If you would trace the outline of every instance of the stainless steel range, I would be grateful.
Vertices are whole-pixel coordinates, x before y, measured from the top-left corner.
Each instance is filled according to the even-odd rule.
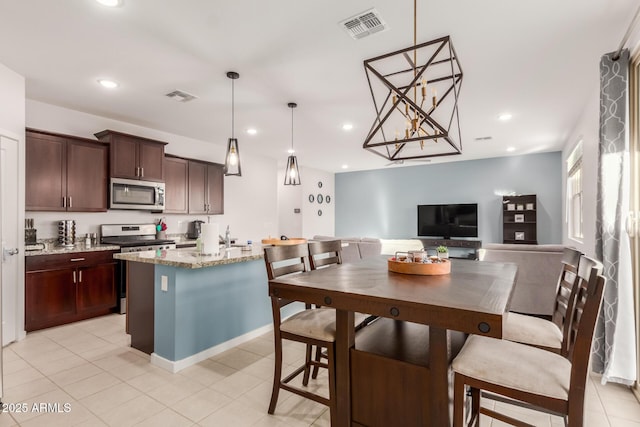
[[[122,253],[171,249],[175,249],[176,245],[174,240],[164,239],[156,239],[156,224],[106,224],[100,226],[101,234],[101,243],[120,246]],[[119,310],[122,315],[126,312],[126,262],[119,261],[116,283],[119,300]]]

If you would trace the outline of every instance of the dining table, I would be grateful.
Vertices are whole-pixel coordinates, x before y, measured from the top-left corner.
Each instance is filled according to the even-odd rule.
[[[506,263],[451,259],[451,273],[439,275],[419,275],[395,273],[388,270],[388,256],[381,255],[312,271],[284,276],[269,281],[269,295],[335,309],[336,313],[335,385],[336,409],[331,415],[332,427],[362,425],[352,420],[352,376],[350,355],[355,343],[354,313],[359,312],[390,319],[428,326],[428,353],[426,362],[430,371],[427,396],[421,404],[429,406],[427,425],[441,427],[450,425],[449,396],[449,350],[448,330],[500,338],[517,275],[517,265]]]

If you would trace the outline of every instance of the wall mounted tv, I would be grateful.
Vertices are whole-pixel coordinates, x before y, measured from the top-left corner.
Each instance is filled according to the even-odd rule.
[[[440,204],[438,205],[418,205],[418,236],[425,236],[449,239],[453,237],[478,237],[477,218],[477,204]]]

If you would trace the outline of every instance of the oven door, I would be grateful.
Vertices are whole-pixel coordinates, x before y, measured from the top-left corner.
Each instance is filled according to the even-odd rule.
[[[151,210],[155,211],[164,209],[164,193],[165,187],[164,183],[139,181],[119,178],[112,178],[110,185],[110,209],[124,209]]]

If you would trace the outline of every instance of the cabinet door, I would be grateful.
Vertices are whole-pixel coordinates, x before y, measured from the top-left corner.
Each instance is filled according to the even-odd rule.
[[[78,275],[76,301],[78,315],[86,312],[108,309],[116,307],[115,272],[115,263],[101,264],[92,267],[82,268],[78,268]]]
[[[215,214],[224,214],[224,169],[223,165],[217,164],[209,164],[207,167],[207,195],[208,213]]]
[[[27,211],[66,211],[66,142],[64,138],[27,132],[26,137],[26,182],[25,207]]]
[[[112,138],[110,149],[111,157],[111,177],[134,179],[138,179],[138,161],[137,157],[138,149],[138,140],[131,137],[121,135],[117,135]]]
[[[140,168],[139,179],[150,181],[157,181],[162,182],[164,179],[163,171],[164,149],[164,145],[162,144],[144,141],[139,141],[138,155]]]
[[[25,330],[29,331],[67,323],[73,320],[75,315],[76,286],[73,280],[75,269],[60,269],[25,273]]]
[[[188,213],[188,162],[184,159],[169,157],[164,158],[165,188],[165,213]]]
[[[207,165],[204,163],[193,161],[189,161],[189,195],[188,199],[189,207],[189,213],[194,214],[207,214],[206,205],[207,201],[206,199],[207,177]]]
[[[107,211],[107,146],[80,141],[68,140],[67,145],[67,185],[68,211],[103,212]]]

